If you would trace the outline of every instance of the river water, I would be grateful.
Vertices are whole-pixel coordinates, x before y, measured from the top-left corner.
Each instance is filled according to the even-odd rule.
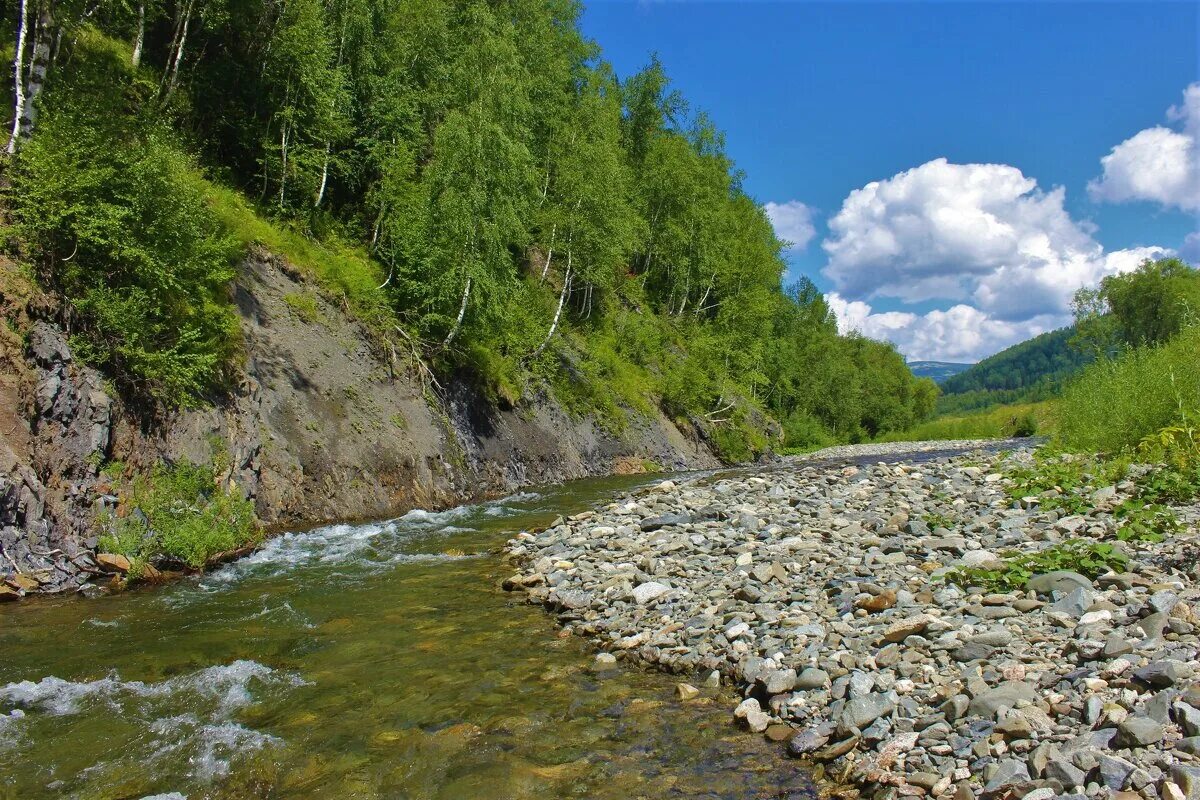
[[[509,571],[494,552],[515,532],[616,496],[647,479],[614,478],[585,481],[436,513],[417,511],[387,522],[327,527],[275,537],[252,556],[201,577],[95,600],[38,600],[0,606],[0,798],[311,798],[505,799],[514,798],[812,798],[808,777],[766,741],[733,728],[730,711],[737,698],[722,694],[683,704],[674,699],[672,678],[629,667],[598,675],[585,641],[560,635],[550,615],[497,588]]]

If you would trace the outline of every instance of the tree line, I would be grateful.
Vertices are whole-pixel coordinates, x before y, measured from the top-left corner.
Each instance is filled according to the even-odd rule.
[[[910,425],[931,413],[937,393],[931,382],[914,379],[894,347],[855,336],[839,336],[829,308],[810,281],[785,286],[782,247],[759,203],[748,194],[716,124],[673,89],[659,60],[621,80],[579,28],[580,5],[570,0],[22,0],[10,9],[14,51],[8,203],[16,220],[14,246],[35,265],[40,280],[66,297],[78,318],[81,352],[113,373],[122,387],[167,405],[198,403],[215,395],[236,351],[236,324],[224,293],[239,251],[212,204],[212,181],[237,189],[261,215],[317,241],[361,250],[379,276],[373,290],[387,310],[380,331],[401,333],[437,375],[466,374],[499,402],[513,402],[544,385],[585,411],[606,410],[615,425],[628,410],[655,405],[703,430],[732,456],[746,456],[768,444],[794,446],[863,438]]]

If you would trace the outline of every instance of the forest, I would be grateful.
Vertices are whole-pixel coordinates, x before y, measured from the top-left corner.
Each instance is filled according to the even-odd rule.
[[[653,404],[702,430],[730,460],[766,449],[859,440],[909,426],[932,413],[937,391],[931,381],[914,379],[893,346],[839,333],[822,295],[806,279],[786,284],[783,248],[760,205],[747,191],[716,124],[673,89],[658,59],[622,80],[579,30],[580,5],[569,0],[468,2],[437,0],[122,0],[22,0],[10,12],[14,74],[6,199],[10,252],[69,307],[76,349],[108,374],[128,399],[166,409],[215,402],[226,390],[238,355],[238,330],[227,290],[248,245],[267,243],[307,269],[393,347],[410,353],[431,377],[466,376],[495,403],[514,405],[534,393],[549,392],[576,413],[593,413],[615,426]]]

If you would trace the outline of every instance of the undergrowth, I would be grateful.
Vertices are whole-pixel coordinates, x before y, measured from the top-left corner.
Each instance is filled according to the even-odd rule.
[[[109,515],[101,521],[100,550],[121,554],[130,559],[132,577],[137,577],[149,562],[200,569],[214,556],[258,541],[262,534],[255,519],[253,502],[242,498],[236,490],[219,486],[214,466],[182,463],[174,465],[160,465],[149,473],[135,476],[121,502],[128,512],[123,516]]]

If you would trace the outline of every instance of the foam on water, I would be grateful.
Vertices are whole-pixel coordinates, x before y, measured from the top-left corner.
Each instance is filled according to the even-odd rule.
[[[256,661],[238,660],[228,665],[212,666],[186,675],[174,677],[160,682],[124,681],[114,672],[101,679],[83,682],[69,681],[51,675],[36,682],[28,680],[8,684],[0,688],[0,702],[25,710],[39,710],[55,717],[80,713],[90,702],[102,702],[120,713],[131,700],[143,699],[152,700],[186,694],[216,702],[215,714],[225,717],[235,710],[251,703],[250,682],[256,680],[269,685],[301,686],[305,682],[295,673],[281,673]],[[0,719],[13,719],[8,715]]]
[[[226,665],[216,665],[158,682],[125,681],[115,671],[100,679],[88,681],[68,681],[55,676],[17,682],[0,687],[0,738],[10,747],[19,747],[22,723],[39,716],[60,717],[109,712],[145,729],[145,737],[138,737],[152,752],[127,754],[139,765],[162,762],[174,756],[186,761],[188,776],[206,782],[229,773],[234,757],[282,742],[275,736],[245,727],[232,719],[236,712],[255,703],[254,691],[274,687],[291,688],[306,684],[296,673],[278,671],[256,661],[238,660]],[[110,765],[96,763],[79,774],[85,779],[89,772],[106,770]],[[166,764],[161,769],[178,771],[179,767]]]

